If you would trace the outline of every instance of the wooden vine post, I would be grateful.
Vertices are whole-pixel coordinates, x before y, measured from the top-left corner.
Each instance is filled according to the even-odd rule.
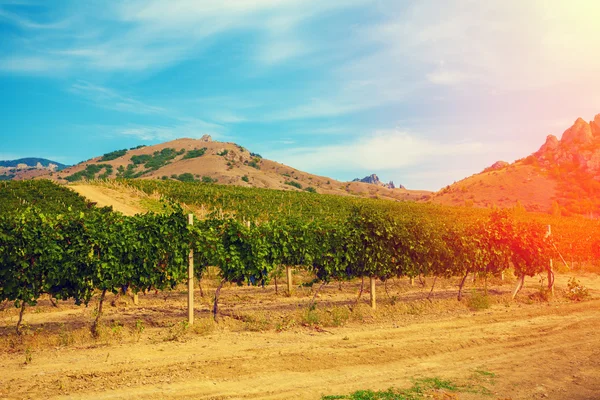
[[[191,326],[194,322],[194,262],[193,258],[194,254],[192,247],[189,251],[188,262],[188,324]],[[193,226],[193,214],[188,214],[188,224]]]
[[[287,285],[288,293],[290,296],[292,292],[292,269],[290,266],[286,266]]]
[[[548,287],[552,296],[554,296],[554,279],[553,266],[553,262],[552,258],[549,259],[548,274]],[[551,236],[551,225],[548,225],[547,237]]]
[[[372,275],[370,278],[370,301],[371,307],[372,309],[376,309],[376,294],[375,289],[376,291],[375,279]]]

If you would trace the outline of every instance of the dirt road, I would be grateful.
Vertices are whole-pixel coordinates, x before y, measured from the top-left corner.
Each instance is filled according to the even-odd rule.
[[[119,191],[102,186],[92,185],[69,185],[70,188],[89,200],[89,201],[96,202],[99,207],[111,206],[114,210],[122,213],[125,215],[133,215],[145,212],[145,210],[136,204],[125,194]]]
[[[138,342],[128,340],[121,344],[116,343],[58,347],[32,352],[30,364],[23,363],[27,355],[20,351],[0,353],[0,398],[164,399],[169,398],[220,399],[318,399],[323,395],[346,394],[359,389],[385,390],[391,387],[408,388],[414,378],[437,377],[475,386],[472,393],[460,393],[459,399],[600,399],[600,299],[579,303],[561,302],[539,303],[496,303],[490,309],[476,312],[451,310],[432,315],[391,318],[387,322],[352,323],[340,328],[315,329],[304,327],[281,332],[255,332],[218,329],[207,335],[190,335],[171,341],[150,332]],[[48,319],[77,318],[82,311],[74,310],[47,313]],[[147,311],[141,307],[120,310],[133,318]],[[45,318],[43,313],[29,315],[30,324],[35,324]],[[230,298],[245,296],[245,292],[228,289]],[[183,315],[183,302],[176,311]]]

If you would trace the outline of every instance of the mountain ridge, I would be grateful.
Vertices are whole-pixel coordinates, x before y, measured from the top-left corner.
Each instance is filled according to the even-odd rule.
[[[0,180],[25,179],[29,179],[51,172],[59,171],[67,167],[67,165],[43,158],[33,157],[28,157],[12,160],[0,160]]]
[[[522,207],[529,211],[537,211],[563,215],[577,214],[595,218],[600,217],[600,113],[588,122],[579,117],[569,128],[564,131],[560,139],[553,135],[548,135],[545,142],[538,150],[526,157],[511,163],[499,161],[482,171],[446,187],[432,195],[431,201],[442,204],[487,207]]]

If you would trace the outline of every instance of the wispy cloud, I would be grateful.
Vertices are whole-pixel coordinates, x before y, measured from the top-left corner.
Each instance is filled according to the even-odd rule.
[[[224,136],[222,126],[197,119],[190,119],[184,122],[177,122],[170,125],[146,125],[132,124],[124,126],[112,127],[106,130],[115,135],[119,135],[129,137],[134,137],[146,141],[156,142],[173,140],[179,138],[199,138],[206,134],[210,135],[214,138],[223,140]]]
[[[44,74],[53,74],[62,73],[71,66],[70,65],[69,61],[56,58],[51,58],[35,55],[15,55],[17,56],[0,57],[0,71],[19,74],[37,75]]]
[[[232,0],[220,2],[211,2],[182,0],[166,2],[157,0],[147,1],[135,0],[123,3],[104,2],[88,5],[87,9],[74,7],[73,16],[67,12],[59,22],[43,23],[0,9],[0,17],[26,30],[24,34],[30,44],[27,50],[22,49],[0,59],[0,63],[13,66],[3,70],[9,72],[18,72],[16,60],[34,56],[44,60],[46,65],[53,65],[60,60],[64,69],[76,70],[133,71],[159,69],[186,59],[197,57],[204,47],[209,46],[213,38],[222,33],[246,31],[258,34],[254,52],[257,63],[269,66],[282,63],[308,53],[316,44],[303,35],[300,26],[308,20],[331,10],[352,7],[366,0],[341,1],[293,0]],[[40,34],[39,29],[64,29],[60,36],[52,40]],[[90,24],[100,28],[97,34],[87,36],[80,33],[87,31]],[[47,73],[52,74],[57,69],[48,67]],[[22,68],[21,73],[31,72],[31,68]],[[37,62],[41,68],[45,63]]]
[[[80,81],[70,86],[69,91],[85,99],[98,106],[105,108],[123,112],[142,114],[164,114],[168,111],[161,107],[150,105],[130,97],[121,95],[112,89],[83,81]]]
[[[0,8],[0,21],[4,20],[17,26],[24,29],[42,30],[55,29],[63,29],[67,27],[70,21],[65,20],[52,23],[39,23],[23,17],[19,16],[19,15]],[[20,4],[18,3],[11,3],[14,4]],[[2,4],[0,2],[0,7]]]

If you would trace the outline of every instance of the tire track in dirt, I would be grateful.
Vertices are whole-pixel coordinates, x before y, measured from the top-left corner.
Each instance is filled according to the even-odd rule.
[[[335,329],[332,334],[311,334],[306,332],[260,333],[243,333],[227,332],[202,338],[195,337],[184,343],[173,342],[141,343],[130,349],[126,345],[103,348],[73,349],[37,356],[34,364],[24,367],[15,359],[3,356],[0,360],[7,369],[0,383],[11,390],[9,398],[125,398],[196,398],[200,399],[255,398],[318,398],[323,394],[337,394],[359,389],[383,389],[410,386],[410,378],[439,376],[459,382],[469,377],[479,368],[496,373],[496,385],[485,384],[500,396],[516,399],[547,398],[591,399],[600,397],[600,366],[599,362],[600,324],[597,317],[598,301],[577,304],[562,304],[554,308],[496,310],[466,317],[453,317],[395,327],[367,325]],[[461,398],[479,398],[465,393]]]

